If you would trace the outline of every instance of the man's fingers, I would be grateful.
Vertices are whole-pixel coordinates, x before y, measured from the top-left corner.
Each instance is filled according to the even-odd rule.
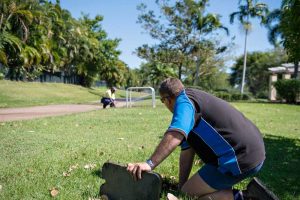
[[[142,175],[142,170],[140,166],[138,166],[137,175],[138,179],[141,179],[142,178],[141,173]]]
[[[136,174],[138,169],[138,165],[135,165],[132,171],[132,174],[135,181],[137,181],[137,174]]]
[[[137,179],[137,171],[139,167],[139,165],[137,164],[128,163],[127,166],[127,171],[132,175],[134,180],[136,181]]]
[[[142,179],[142,172],[145,171],[151,171],[151,169],[146,168],[149,166],[145,163],[128,163],[127,166],[127,171],[132,175],[134,180],[136,181]]]
[[[134,166],[134,164],[130,163],[128,163],[127,166],[127,171],[131,172]]]

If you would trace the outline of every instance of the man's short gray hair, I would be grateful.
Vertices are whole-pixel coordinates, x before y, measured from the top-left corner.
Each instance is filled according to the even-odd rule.
[[[180,80],[176,78],[166,78],[161,84],[159,88],[159,93],[162,94],[166,94],[171,97],[176,97],[183,89],[184,91],[184,86]]]

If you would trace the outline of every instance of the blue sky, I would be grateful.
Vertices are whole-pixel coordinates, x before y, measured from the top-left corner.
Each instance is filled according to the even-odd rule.
[[[119,58],[124,61],[130,68],[138,68],[143,60],[139,58],[133,53],[135,49],[143,44],[153,44],[154,42],[146,32],[142,29],[141,25],[136,23],[139,13],[135,6],[143,2],[151,9],[158,10],[154,0],[75,0],[61,0],[61,7],[70,11],[73,17],[77,18],[81,16],[81,12],[88,14],[92,17],[98,14],[103,16],[104,18],[102,25],[104,29],[108,34],[108,38],[120,38],[121,40],[118,50],[119,49],[122,53]],[[221,20],[224,25],[229,28],[230,33],[230,37],[223,36],[222,40],[227,41],[231,37],[235,36],[235,42],[236,46],[232,52],[232,56],[238,56],[243,54],[244,36],[239,23],[229,24],[229,14],[238,10],[238,0],[210,0],[210,5],[208,8],[208,12],[216,13],[222,15]],[[260,26],[258,20],[252,20],[253,24],[253,29],[248,38],[248,51],[265,51],[273,48],[268,41],[267,36],[267,31],[265,27]],[[271,10],[280,7],[281,0],[259,0],[259,2],[263,2],[267,4]]]

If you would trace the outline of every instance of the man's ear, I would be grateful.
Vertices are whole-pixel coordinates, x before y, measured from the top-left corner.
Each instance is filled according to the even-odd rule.
[[[168,98],[170,104],[174,104],[175,106],[176,97],[172,97]]]

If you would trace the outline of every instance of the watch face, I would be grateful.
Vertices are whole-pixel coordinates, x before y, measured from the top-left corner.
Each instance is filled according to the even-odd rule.
[[[153,161],[149,159],[145,162],[151,167],[151,170],[154,166],[153,162],[151,162]]]

